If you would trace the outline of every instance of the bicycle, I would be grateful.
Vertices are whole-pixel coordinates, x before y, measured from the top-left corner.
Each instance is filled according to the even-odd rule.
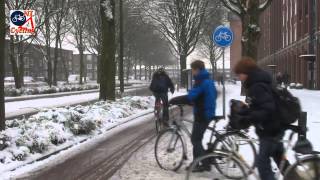
[[[164,124],[162,119],[163,117],[163,104],[161,99],[159,98],[155,103],[154,112],[156,120],[155,119],[156,132],[159,133],[163,128],[164,130]]]
[[[218,36],[215,37],[215,40],[218,42],[223,41],[221,40],[230,41],[231,40],[231,36],[226,33],[228,32],[220,32]]]
[[[295,153],[294,158],[295,156],[295,163],[286,166],[287,162],[287,158],[284,158],[283,159],[280,164],[279,171],[276,178],[281,179],[281,173],[283,173],[282,180],[320,180],[320,161],[319,152],[315,152],[310,150],[309,152],[300,152],[294,151]],[[239,162],[233,161],[238,166],[237,170],[241,172],[241,174],[239,174],[235,177],[231,178],[226,175],[226,172],[222,172],[217,168],[218,171],[225,177],[232,179],[247,179],[251,175],[252,175],[259,179],[257,175],[254,170],[255,167],[251,168],[245,160],[241,158],[239,158],[237,154],[231,151],[227,151],[230,157],[234,159],[240,160]],[[293,140],[293,136],[297,133],[301,133],[302,129],[297,126],[291,126],[287,127],[292,131],[289,136],[288,140],[282,141],[288,144],[284,153],[284,157],[287,154],[288,149],[292,149],[294,146],[292,142]],[[192,176],[196,176],[193,178],[198,180],[199,176],[192,174],[192,167],[188,172],[186,178],[188,180],[193,179]],[[198,163],[205,160],[211,156],[207,154],[207,156],[201,157],[194,162],[194,164]],[[205,176],[211,180],[214,175],[213,175],[209,176]],[[210,155],[215,157],[214,153]],[[227,170],[231,170],[228,167]],[[253,139],[251,139],[251,140],[256,141]]]
[[[170,120],[170,127],[160,132],[157,137],[155,145],[155,157],[158,164],[160,168],[167,170],[177,171],[182,165],[183,161],[187,160],[187,148],[184,134],[191,138],[191,133],[183,122],[194,123],[183,118],[182,119],[183,113],[183,105],[179,105],[180,110],[180,114],[179,119],[175,119]],[[239,137],[246,137],[243,132],[239,131],[234,131],[227,128],[224,132],[216,131],[216,124],[225,117],[221,116],[216,116],[213,121],[214,122],[213,127],[207,127],[211,132],[211,136],[210,140],[211,142],[214,136],[216,138],[213,143],[209,142],[208,145],[208,151],[214,151],[216,147],[212,144],[219,144],[214,142],[218,142],[225,141],[220,137],[224,137],[223,135],[229,132],[230,133],[232,132],[235,136],[239,135]],[[251,148],[253,148],[254,155],[256,151],[254,145],[250,145]],[[230,141],[225,143],[231,143]],[[240,146],[238,144],[238,149]]]
[[[19,15],[15,15],[12,19],[12,22],[23,21],[25,20],[25,16],[22,15],[22,16],[18,14]]]

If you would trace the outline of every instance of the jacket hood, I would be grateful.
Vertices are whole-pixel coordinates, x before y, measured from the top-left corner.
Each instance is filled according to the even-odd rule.
[[[193,77],[195,79],[193,80],[200,81],[205,79],[209,79],[210,75],[208,71],[204,69],[202,70],[201,70],[198,74]]]
[[[271,75],[267,72],[261,69],[257,69],[248,74],[248,78],[244,83],[246,88],[247,88],[253,85],[253,84],[260,83],[270,84],[271,86],[272,82],[272,78]]]

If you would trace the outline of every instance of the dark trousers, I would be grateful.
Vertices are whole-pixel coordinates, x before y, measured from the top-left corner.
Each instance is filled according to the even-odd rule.
[[[168,97],[168,93],[154,93],[155,99],[156,97],[156,102],[154,103],[156,103],[160,100],[162,101],[163,105],[163,120],[168,121],[169,119],[169,108]]]
[[[191,140],[193,147],[193,156],[194,160],[197,158],[202,156],[206,154],[206,152],[202,144],[203,137],[206,130],[209,124],[210,123],[204,122],[202,122],[194,121],[193,126]],[[206,165],[207,162],[201,162],[205,165]]]
[[[275,175],[272,169],[271,162],[271,157],[275,161],[279,168],[284,154],[284,150],[283,143],[279,140],[270,138],[260,138],[259,152],[257,156],[257,166],[260,176],[261,180],[276,180]]]

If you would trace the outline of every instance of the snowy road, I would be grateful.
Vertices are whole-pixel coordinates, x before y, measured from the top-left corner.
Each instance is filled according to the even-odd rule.
[[[154,140],[142,147],[138,152],[133,155],[125,166],[114,175],[111,179],[114,180],[128,180],[126,179],[135,180],[181,180],[185,179],[185,175],[186,171],[184,169],[185,167],[190,161],[185,162],[181,169],[177,172],[167,171],[160,169],[156,162],[154,154],[154,148],[155,140]],[[308,115],[308,123],[307,125],[309,129],[308,135],[308,139],[312,142],[315,150],[319,151],[320,149],[319,133],[318,132],[320,128],[320,121],[318,117],[320,117],[319,105],[320,99],[320,91],[298,90],[291,90],[292,93],[300,99],[302,106],[304,111],[307,111]],[[231,99],[239,99],[243,101],[244,97],[239,96],[240,92],[240,84],[236,85],[227,85],[226,92],[227,90],[227,103]],[[222,105],[221,96],[217,100],[217,115],[221,114],[222,110]],[[215,173],[216,177],[210,177],[212,178],[223,179],[225,178],[219,177],[219,173]],[[205,142],[208,138],[209,134],[208,131],[205,135]],[[188,144],[190,155],[190,150],[191,146],[190,141]],[[253,130],[249,133],[253,136],[255,136]],[[225,121],[220,125],[220,127],[224,125]],[[229,108],[227,106],[227,112],[229,112]],[[250,177],[250,179],[255,179],[254,177]],[[189,116],[190,119],[193,116]],[[193,157],[189,155],[189,158]]]
[[[26,114],[33,113],[37,112],[40,108],[48,108],[64,106],[69,106],[90,102],[95,101],[99,98],[99,94],[98,92],[94,92],[94,93],[83,94],[77,95],[66,96],[50,98],[46,98],[30,100],[21,101],[13,102],[9,102],[5,103],[6,113],[6,119],[12,119],[12,118]],[[144,87],[138,87],[134,89],[126,89],[125,92],[134,95],[138,94],[137,95],[141,94],[141,89],[143,94],[144,93],[146,92],[146,87],[142,86]]]
[[[86,149],[75,154],[67,158],[60,159],[60,161],[50,165],[47,164],[39,169],[35,171],[16,177],[17,179],[52,180],[62,179],[67,180],[79,179],[80,180],[88,180],[109,179],[130,157],[130,156],[142,146],[154,138],[155,134],[154,115],[152,114],[147,116],[142,120],[123,125],[127,127],[115,129],[109,137],[102,140],[97,143],[87,147]]]

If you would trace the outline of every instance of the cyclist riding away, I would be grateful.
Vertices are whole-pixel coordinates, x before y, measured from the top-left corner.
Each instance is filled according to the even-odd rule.
[[[165,71],[165,69],[164,68],[160,68],[153,74],[152,81],[149,88],[153,93],[156,99],[156,103],[160,101],[161,100],[163,104],[163,120],[165,124],[169,119],[169,112],[168,107],[169,109],[168,100],[168,89],[170,89],[170,92],[173,94],[175,90],[174,86],[171,79],[169,77]]]
[[[215,116],[216,100],[217,95],[216,88],[213,81],[210,77],[209,72],[205,68],[204,62],[198,60],[191,63],[192,74],[195,81],[193,88],[189,91],[187,95],[174,98],[170,101],[170,104],[192,104],[194,107],[194,122],[193,126],[191,139],[193,147],[193,160],[206,154],[206,152],[202,144],[203,137],[206,130],[209,124]],[[202,163],[197,165],[197,166],[194,170],[194,172],[210,171],[211,169],[209,162],[202,162]]]

